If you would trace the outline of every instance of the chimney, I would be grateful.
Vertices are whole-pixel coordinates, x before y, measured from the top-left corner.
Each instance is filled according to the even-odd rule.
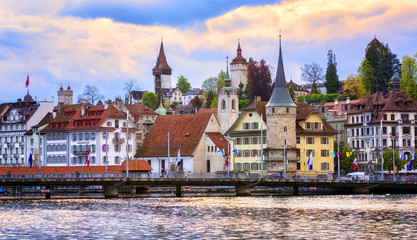
[[[52,103],[54,103],[54,96],[52,96]]]
[[[108,109],[108,105],[107,101],[105,101],[104,108],[104,110],[107,110]]]
[[[350,97],[347,97],[346,99],[346,103],[349,104],[350,102]]]
[[[83,106],[81,106],[81,115],[82,117],[85,113],[85,107]]]
[[[336,105],[338,105],[338,98],[335,98],[334,103]]]

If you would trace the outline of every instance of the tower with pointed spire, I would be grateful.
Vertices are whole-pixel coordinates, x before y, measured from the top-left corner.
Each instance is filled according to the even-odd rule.
[[[163,43],[163,39],[161,37],[161,41],[160,50],[157,59],[155,67],[152,70],[154,77],[155,92],[158,96],[161,90],[163,91],[171,88],[171,74],[172,70],[168,64],[166,58],[164,51]]]
[[[219,120],[220,128],[220,132],[223,134],[232,126],[237,119],[239,115],[238,102],[238,98],[236,90],[232,85],[232,82],[230,78],[228,66],[228,61],[227,63],[226,73],[225,80],[225,86],[221,90],[218,97],[217,118]]]
[[[246,59],[242,56],[242,50],[240,44],[240,39],[238,39],[238,42],[237,55],[230,64],[231,79],[232,85],[235,89],[238,89],[241,82],[245,87],[247,84],[247,67],[248,63]]]
[[[285,154],[288,165],[287,164],[287,169],[295,170],[296,168],[297,157],[296,142],[296,105],[293,101],[286,86],[286,82],[283,64],[281,46],[281,34],[279,40],[279,55],[275,85],[273,92],[266,106],[267,130],[267,137],[266,160],[268,163],[268,170],[272,172],[283,172],[284,168],[284,143],[285,145]]]

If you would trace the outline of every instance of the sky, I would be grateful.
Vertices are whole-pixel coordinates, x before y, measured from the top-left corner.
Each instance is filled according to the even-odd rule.
[[[58,1],[54,0],[1,0],[0,7],[0,102],[13,102],[26,95],[25,81],[29,73],[29,93],[39,101],[51,101],[54,95],[56,101],[58,88],[70,86],[74,92],[74,103],[87,84],[98,87],[106,100],[125,95],[124,83],[134,80],[140,90],[154,91],[152,69],[155,64],[162,36],[168,63],[172,69],[172,85],[175,86],[178,77],[182,75],[188,79],[193,87],[200,88],[204,80],[226,69],[226,55],[232,60],[236,55],[237,43],[240,38],[243,56],[248,60],[251,56],[256,62],[262,59],[275,68],[278,60],[279,40],[279,31],[282,36],[282,49],[286,78],[300,84],[306,83],[301,78],[301,67],[312,62],[318,63],[326,71],[327,53],[330,48],[336,56],[337,68],[340,81],[346,79],[349,74],[356,74],[364,55],[365,47],[374,37],[387,44],[400,60],[404,55],[415,56],[417,48],[417,1],[411,0],[301,0],[295,1],[259,0],[255,1],[247,0],[232,1],[224,0],[101,0],[82,1],[78,0]]]

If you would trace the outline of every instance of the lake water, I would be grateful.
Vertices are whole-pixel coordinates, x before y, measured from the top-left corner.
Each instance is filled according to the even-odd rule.
[[[417,195],[344,195],[340,196],[238,197],[148,198],[63,200],[42,200],[0,201],[0,239],[179,239],[306,239],[409,239],[417,237]]]

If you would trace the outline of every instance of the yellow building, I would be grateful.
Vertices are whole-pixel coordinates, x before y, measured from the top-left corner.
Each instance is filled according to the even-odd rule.
[[[266,135],[265,112],[265,108],[266,102],[255,101],[245,108],[239,117],[225,134],[225,136],[229,135],[230,139],[231,157],[231,170],[255,173],[260,173],[261,165],[261,141],[263,141],[263,147],[265,150],[266,146]],[[263,140],[261,138],[261,126],[262,124],[263,136]],[[232,153],[233,149],[237,149],[237,153]],[[264,169],[266,174],[266,164],[264,164]],[[260,119],[262,114],[262,120]]]
[[[322,116],[318,110],[312,110],[307,104],[299,103],[297,104],[296,147],[299,152],[296,154],[301,157],[299,162],[297,162],[296,171],[296,175],[308,176],[329,175],[334,172],[334,159],[333,155],[334,149],[334,137],[337,132],[329,123],[327,123],[323,115]],[[311,152],[312,152],[313,166],[312,170],[310,172],[307,162]]]

